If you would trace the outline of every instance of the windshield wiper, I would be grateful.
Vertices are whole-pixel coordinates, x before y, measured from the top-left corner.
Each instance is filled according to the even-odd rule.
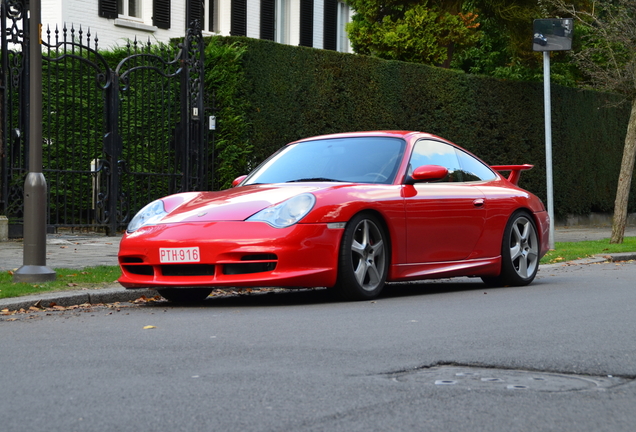
[[[316,177],[312,178],[305,178],[292,180],[286,181],[289,182],[314,182],[312,181],[319,182],[341,182],[341,180],[334,179],[322,177]]]

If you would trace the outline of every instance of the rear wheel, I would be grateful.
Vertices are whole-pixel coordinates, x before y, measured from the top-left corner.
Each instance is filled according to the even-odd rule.
[[[538,270],[539,262],[539,244],[536,226],[530,215],[524,211],[519,211],[514,213],[508,222],[504,234],[501,253],[502,259],[502,264],[500,276],[495,277],[483,277],[482,279],[486,284],[494,286],[522,286],[530,284],[534,279]]]
[[[338,280],[334,289],[339,297],[349,300],[367,300],[377,297],[383,289],[387,275],[389,262],[388,236],[378,218],[370,214],[358,214],[349,221],[345,229],[339,254]]]
[[[212,290],[208,288],[167,288],[157,290],[161,296],[170,301],[176,303],[191,303],[200,302],[206,299]]]

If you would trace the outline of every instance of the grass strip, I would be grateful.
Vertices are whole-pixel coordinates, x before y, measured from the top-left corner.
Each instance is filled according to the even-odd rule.
[[[636,237],[625,237],[623,243],[619,244],[609,244],[609,238],[600,240],[572,242],[555,242],[555,249],[548,252],[542,259],[540,263],[546,264],[573,261],[573,260],[585,258],[596,255],[630,252],[636,252]]]
[[[54,281],[38,283],[13,282],[13,271],[7,271],[0,273],[0,299],[5,298],[16,297],[33,294],[47,292],[102,288],[117,284],[117,279],[122,275],[119,266],[97,266],[80,269],[56,268],[56,278]]]
[[[122,275],[119,266],[98,266],[79,269],[56,268],[56,281],[40,283],[13,283],[13,271],[7,271],[0,273],[0,298],[18,297],[37,293],[100,288],[117,284],[117,279]],[[595,255],[628,252],[636,252],[636,237],[625,237],[623,244],[610,244],[608,239],[592,241],[566,242],[556,242],[555,249],[548,252],[541,260],[541,264],[547,264],[572,261],[578,259],[585,258]]]

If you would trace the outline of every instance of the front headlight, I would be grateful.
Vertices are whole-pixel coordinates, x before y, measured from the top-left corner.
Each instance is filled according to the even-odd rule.
[[[167,215],[162,200],[157,200],[150,203],[143,208],[136,214],[127,227],[127,232],[131,233],[144,226],[154,224]]]
[[[265,209],[248,218],[247,221],[258,221],[265,222],[276,228],[284,228],[292,225],[296,223],[306,216],[313,207],[316,201],[315,195],[305,193],[289,199],[279,204]]]

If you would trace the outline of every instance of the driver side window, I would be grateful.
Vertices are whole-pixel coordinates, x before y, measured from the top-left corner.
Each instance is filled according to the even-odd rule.
[[[420,140],[415,144],[409,164],[408,174],[411,175],[414,169],[426,165],[437,165],[445,167],[448,171],[448,175],[440,181],[443,182],[457,182],[462,180],[459,176],[461,171],[461,167],[454,147],[438,141],[430,140]]]

